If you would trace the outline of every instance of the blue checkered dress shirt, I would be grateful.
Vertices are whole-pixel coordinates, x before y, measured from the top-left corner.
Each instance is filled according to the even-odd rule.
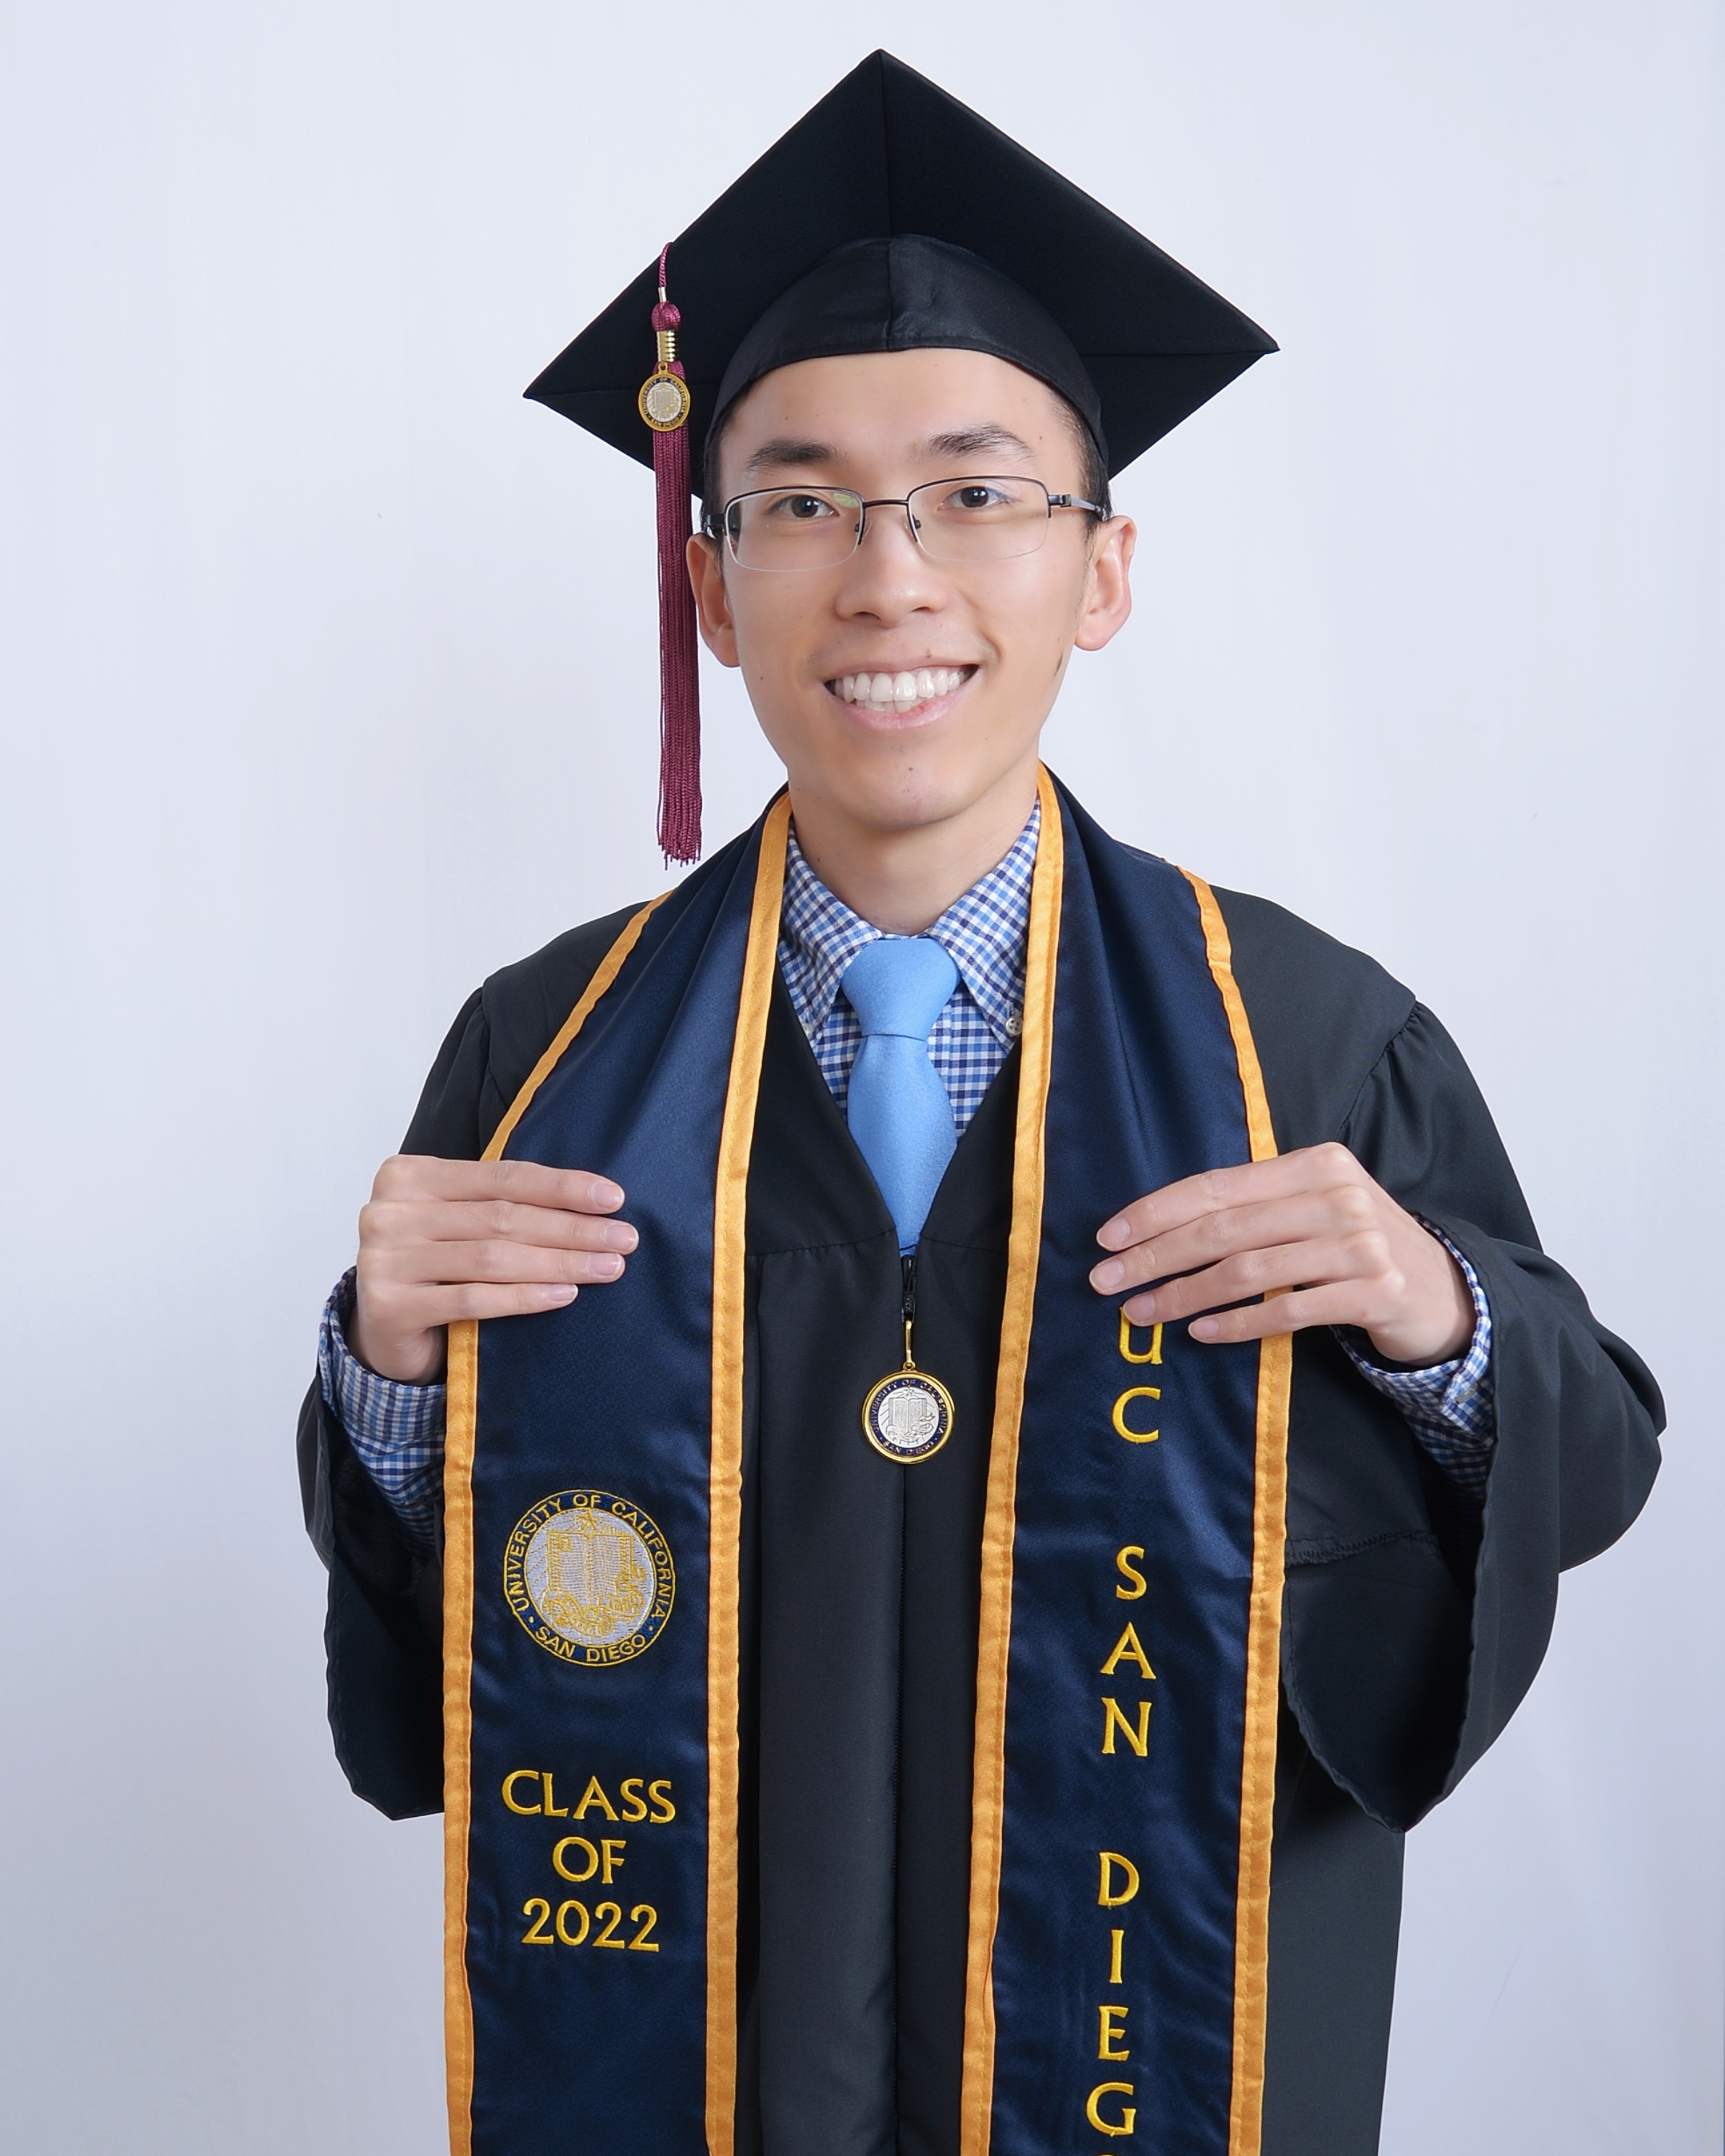
[[[1003,860],[924,932],[947,952],[958,968],[959,983],[937,1020],[930,1040],[930,1056],[951,1098],[957,1132],[961,1137],[1019,1033],[1031,885],[1040,827],[1040,804]],[[789,996],[833,1094],[842,1109],[863,1034],[855,1014],[839,994],[841,978],[854,957],[881,934],[825,887],[810,868],[793,831],[788,842],[778,958]]]
[[[1030,892],[1040,824],[1038,807],[1004,860],[925,932],[953,957],[960,979],[931,1034],[930,1056],[951,1097],[957,1130],[962,1135],[1019,1033]],[[352,1271],[334,1290],[324,1310],[318,1349],[321,1389],[364,1464],[417,1546],[429,1549],[434,1541],[444,1445],[444,1387],[400,1383],[364,1369],[347,1349],[344,1327],[352,1311]],[[880,934],[819,882],[791,832],[778,956],[792,1003],[834,1096],[843,1107],[862,1032],[839,985],[850,959]],[[1481,1283],[1465,1255],[1426,1222],[1463,1269],[1477,1313],[1474,1336],[1464,1356],[1422,1370],[1386,1371],[1370,1361],[1362,1337],[1337,1335],[1364,1378],[1394,1402],[1434,1461],[1473,1496],[1483,1498],[1497,1430],[1490,1363],[1491,1315]]]

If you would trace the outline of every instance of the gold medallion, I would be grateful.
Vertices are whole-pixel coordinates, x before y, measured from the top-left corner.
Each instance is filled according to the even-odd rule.
[[[663,362],[642,386],[638,397],[638,408],[644,423],[655,432],[673,433],[685,424],[691,407],[691,397],[684,380]]]
[[[864,1432],[870,1445],[883,1456],[901,1464],[919,1464],[937,1454],[950,1437],[956,1413],[952,1394],[940,1381],[916,1368],[911,1353],[911,1321],[906,1317],[906,1358],[903,1368],[882,1378],[870,1389],[860,1412]]]

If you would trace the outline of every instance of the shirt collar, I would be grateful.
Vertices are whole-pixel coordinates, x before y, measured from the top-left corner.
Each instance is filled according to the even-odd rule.
[[[1030,893],[1040,827],[1039,803],[1009,852],[995,867],[964,893],[924,932],[951,954],[965,986],[1000,1045],[1008,1047],[1019,1030]],[[780,964],[798,1019],[812,1040],[831,1016],[844,973],[856,953],[882,935],[823,885],[802,853],[793,826],[789,834],[781,927]]]

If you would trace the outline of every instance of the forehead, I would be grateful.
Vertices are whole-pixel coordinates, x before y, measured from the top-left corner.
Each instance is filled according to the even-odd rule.
[[[787,365],[764,375],[737,402],[725,429],[721,454],[728,482],[742,483],[744,471],[772,478],[768,466],[857,464],[927,465],[985,448],[1009,469],[1055,462],[1063,474],[1079,461],[1078,422],[1064,399],[1034,375],[991,354],[944,347],[821,357]]]

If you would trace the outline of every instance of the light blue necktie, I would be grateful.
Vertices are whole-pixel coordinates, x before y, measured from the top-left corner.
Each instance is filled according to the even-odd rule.
[[[852,1134],[873,1173],[898,1229],[901,1253],[914,1250],[942,1175],[956,1147],[956,1133],[951,1101],[928,1054],[929,1034],[959,980],[955,961],[938,943],[922,937],[880,939],[866,946],[850,963],[842,978],[843,989],[860,1021],[865,1036],[850,1073],[846,1113]]]

